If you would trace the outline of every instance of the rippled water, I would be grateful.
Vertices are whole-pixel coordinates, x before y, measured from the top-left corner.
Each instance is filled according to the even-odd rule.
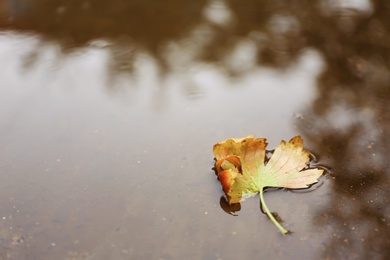
[[[271,1],[165,1],[161,2],[111,1],[10,1],[0,2],[0,179],[0,259],[230,259],[234,258],[321,259],[384,259],[390,255],[389,223],[390,219],[388,154],[390,117],[389,58],[388,18],[385,12],[390,6],[384,1],[356,1],[282,4]],[[213,171],[212,145],[229,137],[242,137],[251,134],[268,139],[270,149],[300,133],[307,147],[318,157],[319,163],[333,169],[330,177],[321,179],[322,185],[312,192],[302,193],[281,190],[266,192],[265,198],[270,209],[282,217],[284,226],[294,232],[283,237],[268,218],[260,212],[258,197],[242,202],[240,210],[231,215],[223,211],[222,190]]]

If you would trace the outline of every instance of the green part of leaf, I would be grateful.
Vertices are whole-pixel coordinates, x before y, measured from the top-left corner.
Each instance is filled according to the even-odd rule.
[[[260,198],[261,204],[263,207],[266,213],[271,220],[279,229],[282,234],[287,234],[289,231],[282,226],[275,218],[268,208],[266,204],[264,199],[263,190],[262,190],[258,193],[260,193]]]

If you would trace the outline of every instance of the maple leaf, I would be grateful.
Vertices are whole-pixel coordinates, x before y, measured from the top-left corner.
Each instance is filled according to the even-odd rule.
[[[276,148],[268,162],[266,159],[266,148],[268,144],[265,138],[254,138],[254,136],[249,136],[242,138],[231,138],[214,145],[213,150],[216,159],[215,168],[219,180],[230,204],[237,203],[247,198],[254,196],[259,192],[260,200],[268,216],[284,235],[288,232],[275,218],[268,208],[264,200],[263,192],[266,187],[271,187],[295,189],[300,189],[307,188],[311,185],[317,182],[319,177],[323,174],[323,170],[315,168],[309,169],[305,169],[308,164],[310,159],[310,155],[309,151],[303,149],[303,139],[299,136],[295,136],[287,143],[283,140]]]

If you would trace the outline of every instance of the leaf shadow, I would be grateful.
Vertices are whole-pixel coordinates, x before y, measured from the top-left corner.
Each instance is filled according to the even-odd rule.
[[[237,212],[241,210],[241,205],[240,203],[228,204],[230,203],[226,200],[225,196],[221,196],[220,201],[220,206],[224,211],[230,215],[234,216],[238,216],[238,214],[234,214]]]

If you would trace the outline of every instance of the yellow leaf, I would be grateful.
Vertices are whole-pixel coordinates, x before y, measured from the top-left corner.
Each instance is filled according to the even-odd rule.
[[[299,136],[294,136],[287,144],[284,140],[277,146],[270,159],[266,163],[266,151],[267,143],[265,138],[254,138],[254,136],[249,136],[242,138],[231,138],[214,145],[213,150],[216,160],[215,169],[224,191],[230,204],[239,202],[260,193],[260,199],[264,207],[267,214],[284,235],[289,232],[281,226],[272,215],[264,201],[263,194],[264,187],[274,187],[294,189],[299,189],[306,188],[318,181],[318,179],[323,173],[323,169],[303,169],[308,165],[310,152],[303,149],[303,139]]]

